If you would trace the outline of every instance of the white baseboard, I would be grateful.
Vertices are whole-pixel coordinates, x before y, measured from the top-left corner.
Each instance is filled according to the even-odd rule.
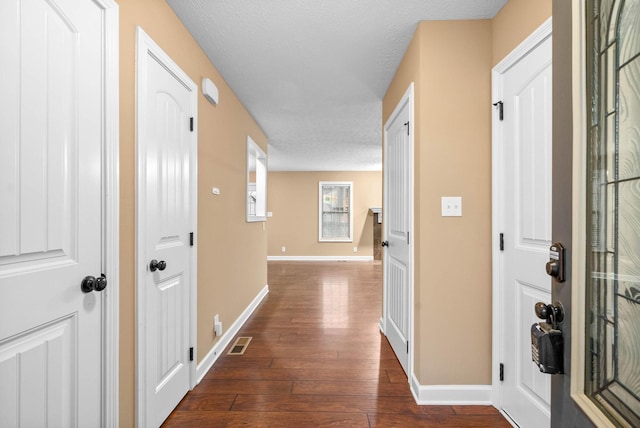
[[[268,256],[267,259],[269,261],[372,261],[374,260],[373,256]]]
[[[269,286],[265,284],[265,286],[243,312],[240,316],[221,337],[198,365],[196,371],[197,384],[201,381],[228,345],[258,306],[269,292]]]
[[[492,405],[491,396],[492,389],[491,385],[420,385],[414,374],[411,377],[411,390],[417,404],[422,405]]]

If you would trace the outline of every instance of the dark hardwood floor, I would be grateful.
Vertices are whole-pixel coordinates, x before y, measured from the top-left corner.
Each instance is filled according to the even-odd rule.
[[[412,396],[406,377],[386,339],[379,331],[382,295],[381,265],[377,263],[357,262],[269,262],[268,277],[270,293],[238,334],[253,337],[244,355],[222,355],[199,385],[185,397],[163,426],[168,427],[468,427],[511,427],[495,408],[488,406],[417,406]]]

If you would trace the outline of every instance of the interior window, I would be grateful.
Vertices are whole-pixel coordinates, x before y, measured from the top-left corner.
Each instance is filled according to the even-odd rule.
[[[350,242],[353,240],[352,233],[353,226],[352,203],[352,182],[337,182],[321,181],[319,184],[319,241],[330,242],[341,241]]]
[[[246,222],[253,222],[264,221],[266,220],[267,156],[265,152],[249,137],[247,137],[247,175],[246,198]]]

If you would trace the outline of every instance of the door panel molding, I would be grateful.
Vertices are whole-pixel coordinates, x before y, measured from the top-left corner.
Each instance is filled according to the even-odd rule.
[[[492,383],[491,400],[494,406],[501,410],[503,401],[503,389],[500,377],[500,368],[506,345],[504,324],[506,319],[504,311],[505,303],[504,291],[506,286],[504,276],[505,267],[501,249],[500,234],[504,232],[506,220],[503,214],[506,202],[503,189],[505,185],[505,142],[503,136],[503,124],[495,111],[492,117],[492,286],[492,353]],[[549,18],[536,30],[499,63],[492,70],[492,102],[502,101],[504,96],[504,75],[521,60],[552,35],[552,18]],[[524,241],[529,246],[542,250],[537,244],[530,240],[523,241],[522,236],[507,236],[504,240],[518,241],[515,246],[523,246]],[[504,370],[515,376],[515,368],[508,368]]]
[[[380,329],[387,337],[410,380],[413,376],[414,330],[413,308],[414,300],[414,237],[409,236],[414,229],[413,197],[414,181],[414,131],[415,127],[414,108],[414,83],[412,82],[409,86],[384,125],[383,153],[385,152],[383,170],[383,208],[386,220],[383,224],[383,240],[388,240],[391,246],[400,245],[406,247],[399,250],[388,246],[383,255],[383,312],[380,322]],[[406,149],[402,146],[393,150],[389,150],[390,140],[396,136],[390,135],[398,124],[402,129],[402,134],[407,128]],[[389,277],[391,270],[391,253],[395,251],[401,251],[397,255],[407,259],[404,263],[394,263],[395,266],[402,266],[400,275]],[[392,286],[389,282],[390,278],[406,282],[407,289],[400,293],[394,293],[395,303],[391,295]],[[390,163],[406,157],[408,166],[406,171],[400,167],[393,175],[389,167]],[[391,311],[391,305],[399,306],[398,297],[407,300],[406,314],[398,317],[398,311]],[[402,194],[389,194],[389,187],[404,189]],[[406,347],[406,359],[401,355]],[[396,207],[402,207],[399,213]],[[400,325],[391,318],[396,318]],[[396,292],[401,287],[395,287]]]
[[[149,208],[147,206],[147,157],[149,142],[147,121],[148,101],[148,76],[151,62],[155,62],[166,71],[189,92],[187,104],[190,116],[197,118],[198,87],[192,80],[144,31],[141,27],[136,27],[136,75],[137,123],[136,148],[137,154],[136,189],[136,338],[136,392],[137,396],[136,411],[137,426],[144,427],[152,423],[148,416],[151,403],[148,392],[149,380],[147,376],[147,346],[146,341],[150,331],[147,325],[148,300],[150,294],[147,290],[148,262],[147,258],[149,229],[146,222]],[[189,388],[196,386],[196,370],[197,340],[196,335],[197,285],[197,240],[195,240],[188,253],[188,259],[184,264],[189,271],[188,291],[189,295],[188,308],[188,337],[182,358],[186,358],[188,347],[193,348],[194,361],[188,361]],[[188,145],[189,158],[188,173],[189,178],[188,213],[189,230],[197,232],[197,120],[193,120],[193,129],[185,140]],[[178,241],[179,246],[169,242],[165,249],[182,246],[184,242]],[[166,267],[170,273],[173,265]]]
[[[108,287],[97,296],[87,294],[80,305],[60,312],[45,321],[42,313],[34,314],[37,319],[15,336],[0,340],[6,368],[11,355],[31,354],[26,359],[36,366],[23,365],[19,376],[24,376],[32,389],[23,395],[29,398],[45,398],[41,393],[49,394],[50,402],[44,407],[34,402],[24,401],[26,408],[33,407],[28,417],[40,425],[47,417],[68,427],[79,422],[87,411],[103,427],[117,427],[119,422],[119,101],[119,5],[113,0],[46,2],[21,2],[16,0],[3,3],[3,11],[10,11],[3,23],[2,35],[17,40],[0,49],[4,55],[10,88],[6,98],[19,100],[10,107],[10,114],[3,113],[3,129],[9,142],[19,139],[21,126],[42,143],[23,146],[23,166],[35,159],[41,170],[35,172],[41,181],[37,184],[40,200],[35,200],[30,189],[31,212],[5,212],[1,219],[13,229],[10,234],[12,242],[5,242],[0,251],[5,258],[0,263],[0,280],[15,284],[20,276],[27,274],[47,275],[47,296],[33,294],[28,306],[9,299],[11,310],[12,327],[33,316],[34,307],[65,308],[81,293],[79,281],[67,287],[54,272],[60,270],[75,271],[69,275],[73,278],[104,273],[108,279]],[[46,70],[34,68],[21,52],[23,48],[32,54],[38,50],[38,40],[49,42],[50,61]],[[91,179],[72,186],[65,185],[66,180],[77,180],[79,170],[73,163],[88,158],[84,153],[91,153]],[[26,168],[21,174],[13,168],[1,168],[0,181],[19,183],[25,176],[36,177]],[[20,97],[38,108],[36,116],[51,113],[48,126],[41,126],[27,106],[21,104]],[[91,235],[68,230],[76,226],[81,212],[96,217],[80,221],[91,226]],[[73,375],[70,368],[80,365],[94,368],[95,379]],[[100,315],[87,329],[93,342],[87,344],[84,313],[99,311]],[[99,384],[97,398],[79,394],[84,383]],[[19,162],[13,145],[8,143],[0,151],[9,162]],[[31,235],[28,245],[15,247],[20,225],[23,231]],[[90,194],[91,211],[83,211],[77,199],[80,194]],[[52,14],[50,33],[40,27],[32,32],[33,26],[43,22],[46,14]],[[80,102],[55,101],[66,97],[63,88],[77,92]],[[82,360],[82,351],[95,348],[98,359]],[[22,72],[39,78],[24,80],[22,84],[11,84]],[[90,238],[91,254],[81,250],[77,241],[83,242]],[[60,120],[59,112],[72,118],[73,126]],[[10,405],[14,397],[11,390],[3,408]],[[43,142],[47,132],[54,134],[56,139]],[[64,185],[67,194],[53,196]],[[83,401],[79,404],[80,412],[74,410],[76,398]],[[26,114],[23,126],[18,116],[21,111]],[[92,25],[90,34],[84,32],[86,23]],[[31,222],[23,222],[23,215],[29,215]],[[47,88],[53,91],[47,102]],[[74,391],[60,390],[59,385]],[[75,378],[65,380],[67,373]],[[14,248],[7,253],[7,244]],[[23,85],[26,92],[18,94]],[[32,227],[34,219],[40,224]],[[83,272],[90,263],[90,271]],[[37,212],[38,207],[48,212]],[[99,300],[99,306],[90,306]],[[64,61],[63,69],[57,68]]]

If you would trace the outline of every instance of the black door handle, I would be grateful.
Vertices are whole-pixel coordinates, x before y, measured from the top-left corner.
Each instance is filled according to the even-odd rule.
[[[564,318],[564,310],[562,306],[558,301],[553,304],[546,304],[542,302],[537,302],[534,307],[535,314],[538,318],[546,320],[547,323],[553,325],[553,328],[557,328],[557,323],[562,322]]]
[[[157,270],[163,271],[166,267],[166,262],[163,260],[158,261],[154,259],[150,262],[149,267],[151,271],[151,272],[155,272]]]
[[[389,247],[389,242],[387,241],[382,241],[381,246],[384,247]]]
[[[101,276],[97,278],[91,276],[87,276],[82,280],[81,285],[81,289],[84,293],[88,293],[92,291],[101,291],[105,289],[107,285],[107,280],[104,274],[101,274]]]

